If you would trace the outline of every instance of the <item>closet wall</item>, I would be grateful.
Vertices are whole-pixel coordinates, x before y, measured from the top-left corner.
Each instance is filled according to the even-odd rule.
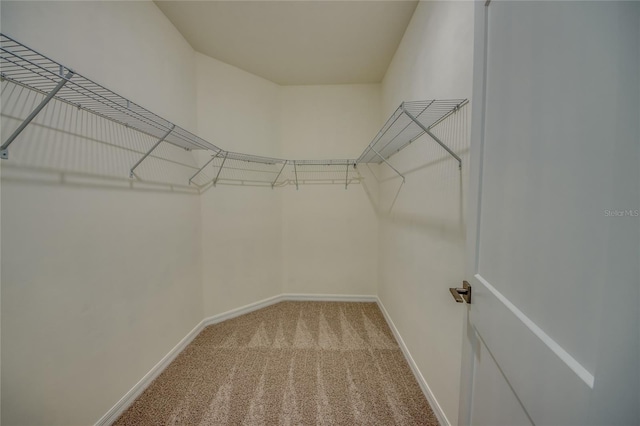
[[[375,295],[377,282],[377,249],[378,243],[377,218],[365,184],[352,184],[345,190],[344,183],[324,185],[305,185],[296,190],[295,186],[284,187],[282,218],[284,251],[283,262],[284,279],[282,292],[289,293]],[[322,86],[282,86],[281,126],[282,153],[287,159],[356,159],[380,128],[380,84],[346,85]],[[346,170],[335,175],[340,179],[346,178]],[[350,176],[356,176],[355,171],[351,167]]]
[[[282,293],[282,190],[251,186],[231,186],[220,184],[215,187],[209,187],[202,195],[203,300],[205,317],[218,314]],[[274,83],[204,55],[196,53],[198,135],[225,149],[270,157],[278,156],[280,152],[280,127],[279,123],[280,87]],[[221,176],[231,171],[223,169]],[[202,164],[211,157],[207,155]],[[234,167],[230,164],[224,167]]]
[[[140,166],[140,175],[159,184],[129,184],[128,169],[141,155],[115,148],[119,139],[136,137],[116,127],[99,125],[85,113],[74,119],[69,106],[52,104],[9,150],[20,169],[2,163],[2,422],[40,424],[93,424],[203,318],[282,293],[379,295],[452,424],[456,422],[463,308],[452,301],[447,289],[463,280],[464,223],[462,202],[466,169],[460,174],[454,161],[429,139],[419,140],[391,160],[407,177],[407,182],[397,194],[399,180],[384,166],[358,166],[365,184],[307,185],[272,190],[264,187],[216,185],[198,196],[181,187],[209,157],[162,144],[156,154],[184,165],[150,158]],[[235,151],[294,159],[357,158],[390,114],[404,100],[471,97],[472,3],[420,3],[382,85],[280,86],[193,51],[152,2],[1,2],[2,31],[220,146]],[[466,127],[470,114],[461,110],[452,121],[436,130],[467,160]],[[25,103],[22,94],[3,95],[3,112],[36,105],[34,97]],[[143,138],[136,145],[145,152],[154,142]],[[64,175],[46,171],[52,168],[76,172]],[[15,127],[16,120],[3,117],[3,122]],[[64,132],[48,130],[45,126],[62,127]]]
[[[403,338],[417,365],[451,424],[457,424],[459,377],[463,313],[464,307],[454,302],[447,288],[459,286],[464,278],[465,218],[464,204],[468,169],[468,130],[470,123],[470,106],[468,105],[433,131],[463,158],[463,169],[459,171],[457,161],[426,135],[393,157],[390,162],[406,176],[406,184],[401,187],[401,179],[385,166],[381,167],[380,202],[380,280],[378,294]],[[385,119],[403,100],[424,99],[470,98],[472,85],[473,29],[473,2],[420,2],[382,83],[383,115]]]
[[[203,295],[206,316],[218,314],[281,293],[375,295],[377,280],[377,219],[363,185],[354,183],[347,191],[341,183],[301,185],[298,191],[294,185],[273,189],[244,185],[240,187],[221,184],[208,188],[202,197],[203,230]],[[356,158],[379,129],[380,85],[281,86],[201,54],[197,54],[198,134],[218,145],[253,154],[291,159]],[[293,179],[293,171],[288,167],[281,176]],[[350,176],[357,175],[352,168]]]
[[[128,171],[141,155],[117,148],[120,140],[135,137],[122,129],[102,123],[72,107],[53,102],[10,148],[10,160],[2,165],[2,424],[94,424],[202,319],[200,197],[163,185],[129,186]],[[195,64],[193,50],[152,2],[1,2],[2,31],[195,132]],[[151,158],[140,166],[140,174],[148,179],[185,183],[192,170]],[[19,91],[3,92],[3,115],[25,114],[40,100],[31,95],[25,101]],[[187,164],[195,162],[188,152],[163,143],[157,154]],[[18,123],[3,116],[3,140]],[[154,142],[144,138],[132,140],[141,151],[150,148]],[[45,126],[62,127],[66,132],[51,131]],[[67,170],[64,176],[49,169]],[[3,82],[3,91],[13,87]]]

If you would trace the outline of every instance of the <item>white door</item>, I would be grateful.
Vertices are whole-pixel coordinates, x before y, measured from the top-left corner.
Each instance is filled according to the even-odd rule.
[[[640,52],[640,2],[558,2],[496,1],[476,4],[473,109],[467,276],[472,288],[464,346],[460,423],[479,425],[583,425],[640,424],[640,289]]]

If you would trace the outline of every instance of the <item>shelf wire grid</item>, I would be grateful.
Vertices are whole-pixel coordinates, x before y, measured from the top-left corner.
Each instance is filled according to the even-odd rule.
[[[221,183],[228,182],[239,182],[245,184],[269,184],[275,180],[285,160],[244,154],[232,152],[226,152],[213,161],[213,167],[217,181]]]
[[[316,183],[344,184],[346,186],[360,181],[360,176],[356,169],[357,165],[355,160],[345,159],[338,159],[334,160],[297,160],[288,162],[286,170],[282,174],[278,182],[281,185],[289,184],[290,185]]]
[[[221,151],[218,147],[193,134],[187,130],[178,126],[173,127],[173,123],[138,105],[49,58],[23,45],[4,34],[0,34],[0,75],[4,79],[44,94],[50,93],[62,79],[68,79],[67,83],[55,94],[55,99],[65,102],[92,113],[159,139],[172,128],[174,129],[164,141],[188,150],[197,149],[206,149],[214,151]]]
[[[407,112],[414,116],[426,129],[431,129],[468,102],[466,99],[451,99],[449,100],[432,100],[404,102],[397,108],[372,141],[357,160],[357,163],[380,163],[387,159],[426,133],[424,129],[406,114]]]
[[[343,180],[347,183],[361,179],[354,166],[360,163],[380,163],[426,133],[423,128],[430,129],[468,102],[466,99],[414,101],[402,103],[395,111],[358,159],[302,160],[288,160],[226,151],[182,128],[55,61],[25,46],[8,36],[0,33],[0,76],[5,80],[45,95],[52,91],[63,78],[68,82],[56,93],[55,99],[152,137],[158,140],[173,129],[164,140],[173,145],[189,150],[208,150],[217,155],[211,166],[206,166],[201,175],[194,177],[193,181],[197,186],[208,179],[218,182],[231,181],[268,184],[275,186],[313,181],[338,182]],[[407,113],[413,115],[422,127],[410,118]]]

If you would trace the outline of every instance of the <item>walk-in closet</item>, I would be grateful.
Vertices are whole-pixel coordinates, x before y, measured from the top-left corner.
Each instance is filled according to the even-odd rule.
[[[589,2],[349,0],[275,1],[26,1],[0,0],[0,242],[0,422],[5,425],[304,425],[638,424],[640,403],[640,261],[640,2]]]

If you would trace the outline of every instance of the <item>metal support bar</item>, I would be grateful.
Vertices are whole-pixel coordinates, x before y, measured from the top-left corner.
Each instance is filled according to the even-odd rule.
[[[276,177],[272,184],[271,183],[271,188],[273,189],[275,184],[276,184],[278,179],[288,162],[289,161],[285,160],[283,165]]]
[[[227,158],[228,152],[225,152],[225,153],[224,157],[217,174],[215,180],[214,178],[213,186],[215,187],[222,170]]]
[[[456,154],[431,132],[430,133],[430,128],[425,127],[422,123],[417,120],[417,118],[412,115],[403,105],[402,108],[404,113],[424,131],[432,138],[459,162],[459,168],[463,167],[462,166],[462,161],[460,157]]]
[[[347,161],[346,170],[345,185],[345,189],[347,189],[348,185],[348,175],[350,163],[348,162]]]
[[[461,158],[452,151],[436,136],[428,129],[426,131],[427,134],[443,147],[458,161],[459,165],[459,169],[463,168],[462,167],[462,162]]]
[[[190,185],[193,179],[213,161],[217,158],[221,151],[219,151],[208,161],[192,176],[190,178],[188,182],[189,184]]]
[[[66,83],[75,74],[70,69],[66,76],[61,75],[62,79],[55,87],[31,113],[20,125],[0,148],[0,158],[4,159],[8,159],[8,147],[15,139],[28,125]],[[61,73],[62,75],[62,68]]]
[[[160,144],[162,142],[166,139],[173,130],[175,127],[175,123],[154,145],[135,165],[131,168],[129,177],[132,178],[134,177],[134,170],[156,149]]]
[[[294,170],[296,182],[296,189],[297,191],[299,187],[298,186],[298,181],[297,170],[296,163],[297,162],[293,161],[294,166]]]
[[[386,164],[392,169],[401,177],[402,177],[403,183],[405,182],[405,177],[396,169],[379,153],[372,147],[371,148],[378,157],[382,159],[382,161]]]

